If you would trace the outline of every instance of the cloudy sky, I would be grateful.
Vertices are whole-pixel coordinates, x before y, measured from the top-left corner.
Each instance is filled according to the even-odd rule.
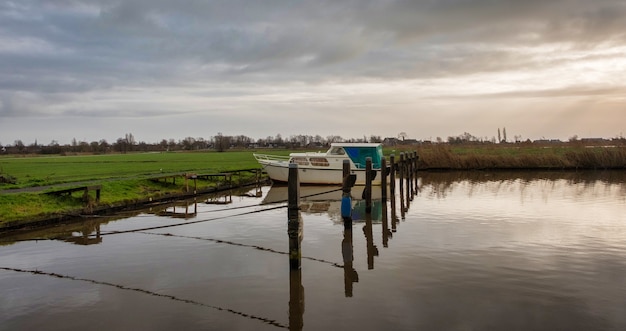
[[[414,139],[445,139],[465,133],[492,139],[500,128],[506,128],[509,140],[518,135],[525,139],[584,137],[616,137],[626,133],[626,0],[219,0],[0,0],[0,144],[11,144],[16,140],[46,144],[53,140],[68,144],[73,139],[89,141],[104,139],[112,142],[130,132],[138,141],[157,142],[162,139],[242,134],[256,139],[280,134],[284,137],[299,134],[356,138],[373,135],[396,137],[401,132]]]

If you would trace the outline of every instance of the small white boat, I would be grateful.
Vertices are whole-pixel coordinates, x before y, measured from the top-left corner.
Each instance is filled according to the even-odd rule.
[[[323,185],[334,184],[341,185],[343,181],[343,160],[349,160],[351,173],[356,175],[356,185],[365,185],[366,179],[366,158],[370,157],[372,161],[372,169],[375,173],[371,185],[381,185],[381,161],[383,156],[382,145],[377,143],[332,143],[327,152],[292,153],[288,156],[284,156],[261,154],[253,154],[256,159],[271,179],[276,182],[288,182],[289,163],[294,163],[298,165],[299,180],[301,184],[312,184]]]

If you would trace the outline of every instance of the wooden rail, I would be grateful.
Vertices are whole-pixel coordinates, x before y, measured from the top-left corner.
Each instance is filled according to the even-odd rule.
[[[84,191],[83,196],[84,201],[89,201],[89,191],[95,191],[96,193],[95,201],[98,202],[100,201],[101,191],[101,185],[91,185],[89,186],[82,186],[63,189],[47,192],[44,194],[53,195],[58,195],[56,196],[66,195],[71,196],[72,193],[80,191]]]

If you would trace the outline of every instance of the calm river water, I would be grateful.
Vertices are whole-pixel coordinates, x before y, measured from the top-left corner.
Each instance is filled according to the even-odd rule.
[[[243,196],[210,197],[113,219],[93,219],[81,225],[60,226],[45,231],[0,238],[0,330],[272,330],[277,329],[306,330],[626,330],[626,172],[584,173],[425,173],[420,175],[418,192],[408,200],[396,191],[394,202],[383,205],[375,193],[371,217],[365,215],[363,201],[354,200],[353,224],[345,228],[340,215],[339,192],[316,194],[336,188],[303,187],[301,215],[303,226],[301,270],[290,271],[287,226],[286,188],[276,187],[253,188]]]

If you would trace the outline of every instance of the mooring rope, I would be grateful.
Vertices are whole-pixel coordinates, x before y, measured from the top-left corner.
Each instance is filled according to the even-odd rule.
[[[264,322],[265,323],[276,327],[288,329],[289,327],[271,319],[257,316],[232,309],[206,304],[195,300],[179,298],[173,295],[163,294],[139,288],[135,288],[117,284],[85,278],[81,278],[52,272],[46,272],[38,270],[33,270],[5,267],[0,267],[1,270],[23,273],[28,273],[36,275],[42,275],[64,279],[86,282],[98,285],[101,285],[113,287],[124,290],[133,291],[158,297],[165,298],[176,301],[195,305],[231,313],[243,317]]]
[[[220,239],[208,238],[192,236],[176,235],[168,233],[142,232],[137,232],[142,234],[181,238],[208,241],[243,247],[248,247],[267,252],[285,255],[289,255],[289,252],[280,251],[256,245],[252,245],[239,243]],[[339,264],[335,262],[325,260],[317,258],[303,256],[300,258],[323,263],[328,264],[334,267],[343,268],[344,266]]]
[[[167,228],[189,225],[194,224],[202,223],[224,219],[232,217],[242,216],[247,215],[278,209],[286,208],[286,205],[280,205],[282,206],[277,206],[263,209],[240,213],[237,214],[220,216],[212,218],[186,222],[182,223],[169,224],[165,225],[151,227],[129,230],[116,231],[104,232],[100,233],[100,236],[111,235],[116,234],[131,233],[152,230]]]

